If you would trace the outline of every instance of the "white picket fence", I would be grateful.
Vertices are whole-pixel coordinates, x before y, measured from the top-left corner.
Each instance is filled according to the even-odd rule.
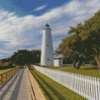
[[[71,90],[80,95],[88,100],[100,100],[100,80],[99,78],[83,75],[77,74],[66,72],[64,72],[56,70],[45,68],[33,65],[36,70],[42,73],[50,78],[66,87]]]
[[[72,66],[72,64],[63,64],[63,66]],[[84,64],[81,66],[90,66],[90,64]]]
[[[63,64],[63,66],[72,66],[72,64]]]

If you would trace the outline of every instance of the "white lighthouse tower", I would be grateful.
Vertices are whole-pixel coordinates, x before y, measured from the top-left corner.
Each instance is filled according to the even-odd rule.
[[[42,46],[41,59],[41,65],[53,65],[54,64],[53,59],[54,61],[53,52],[53,47],[52,43],[51,30],[48,24],[46,24],[44,30],[43,31],[43,35]]]

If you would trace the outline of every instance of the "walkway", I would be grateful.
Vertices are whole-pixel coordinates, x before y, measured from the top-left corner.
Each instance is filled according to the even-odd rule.
[[[29,83],[26,69],[21,69],[12,77],[11,78],[11,79],[6,82],[1,88],[0,86],[0,100],[31,100],[31,97],[29,87]]]

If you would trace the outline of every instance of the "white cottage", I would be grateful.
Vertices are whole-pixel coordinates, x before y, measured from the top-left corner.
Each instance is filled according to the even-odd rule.
[[[54,61],[54,66],[56,67],[63,66],[63,60],[60,58],[55,58]]]

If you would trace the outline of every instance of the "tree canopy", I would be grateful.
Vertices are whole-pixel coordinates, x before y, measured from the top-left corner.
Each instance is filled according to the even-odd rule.
[[[13,63],[17,65],[23,65],[31,63],[33,64],[36,63],[40,63],[40,59],[41,51],[39,50],[31,50],[31,51],[24,49],[26,50],[18,50],[17,52],[13,52],[15,53],[9,58],[0,60],[3,62],[9,62]]]
[[[71,35],[67,37],[62,40],[62,43],[61,43],[56,51],[56,53],[60,54],[60,53],[64,55],[65,56],[70,56],[72,59],[74,63],[75,59],[76,61],[80,61],[81,57],[83,61],[85,57],[86,58],[90,57],[92,58],[94,57],[98,64],[100,70],[100,10],[96,13],[95,13],[93,17],[85,21],[84,24],[80,24],[82,23],[78,24],[76,27],[72,27],[71,25],[69,32],[68,30],[68,34],[69,34]]]

